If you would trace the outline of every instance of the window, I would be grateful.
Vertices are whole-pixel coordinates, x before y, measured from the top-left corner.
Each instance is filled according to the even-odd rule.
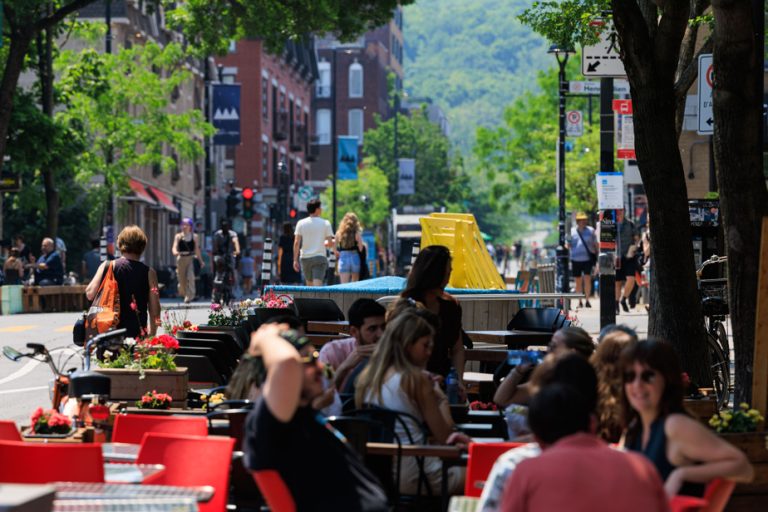
[[[363,111],[362,109],[353,109],[348,112],[348,134],[351,136],[358,136],[358,145],[362,145],[363,141],[364,124]]]
[[[262,179],[260,180],[262,184],[266,183],[268,178],[268,168],[269,170],[268,160],[269,148],[268,143],[264,142],[262,144]]]
[[[267,78],[262,77],[261,87],[262,87],[261,95],[262,107],[262,117],[267,120],[269,115],[268,102],[268,95],[269,97],[268,90],[269,84]]]
[[[329,98],[331,95],[331,66],[330,62],[324,61],[318,62],[318,69],[319,77],[316,83],[316,97],[321,98]]]
[[[349,66],[349,98],[359,98],[363,97],[363,66],[356,60]]]
[[[318,144],[327,145],[331,143],[331,113],[330,109],[318,109],[316,116],[316,133],[318,140]]]

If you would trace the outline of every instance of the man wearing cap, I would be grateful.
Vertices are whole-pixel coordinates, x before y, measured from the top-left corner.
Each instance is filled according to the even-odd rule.
[[[588,221],[587,215],[583,211],[576,214],[576,226],[571,230],[570,251],[570,255],[576,288],[576,293],[584,293],[586,297],[586,305],[579,299],[578,307],[591,307],[589,300],[592,292],[591,277],[593,269],[597,260],[598,250],[598,245],[594,229],[587,225]]]

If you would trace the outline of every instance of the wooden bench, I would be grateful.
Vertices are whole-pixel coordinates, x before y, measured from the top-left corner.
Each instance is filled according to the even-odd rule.
[[[23,312],[43,312],[41,297],[45,297],[45,311],[48,312],[56,311],[60,312],[65,311],[85,311],[88,307],[88,303],[85,294],[86,285],[59,285],[55,286],[25,286],[22,291]]]

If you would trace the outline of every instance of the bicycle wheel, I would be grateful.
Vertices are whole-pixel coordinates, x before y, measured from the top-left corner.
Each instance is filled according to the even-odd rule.
[[[49,351],[52,361],[56,367],[61,373],[66,374],[76,370],[82,370],[84,367],[84,352],[83,348],[75,346],[65,346],[51,349]]]
[[[712,335],[708,333],[707,340],[710,356],[713,385],[717,400],[717,405],[719,411],[728,402],[730,386],[730,369],[729,360],[725,355],[718,341]]]
[[[725,358],[730,362],[730,348],[727,334],[723,323],[719,321],[715,321],[713,328],[713,334],[718,340],[721,346],[723,351],[727,357]]]

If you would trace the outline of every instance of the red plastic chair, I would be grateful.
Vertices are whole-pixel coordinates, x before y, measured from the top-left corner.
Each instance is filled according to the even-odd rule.
[[[671,512],[722,512],[725,508],[735,487],[735,482],[721,478],[716,478],[709,482],[706,487],[703,498],[681,495],[674,496],[670,501],[670,506]]]
[[[208,432],[208,424],[205,416],[176,416],[129,414],[127,415],[117,415],[114,422],[112,438],[112,442],[140,444],[145,433],[152,432],[182,435],[207,436]]]
[[[252,475],[269,507],[272,512],[295,512],[296,508],[294,500],[290,491],[277,470],[261,470],[259,471],[252,471]]]
[[[98,483],[104,482],[104,465],[101,444],[52,444],[12,441],[0,441],[0,482],[38,484],[62,481]]]
[[[137,460],[138,464],[163,464],[166,470],[142,482],[148,484],[180,486],[212,486],[215,490],[213,498],[207,503],[199,503],[200,512],[222,512],[226,509],[228,493],[232,455],[235,439],[221,436],[194,436],[147,432],[142,441]]]
[[[19,441],[23,441],[22,437],[18,428],[14,421],[6,420],[0,420],[0,440]]]
[[[466,474],[464,495],[471,497],[480,497],[487,478],[494,464],[500,455],[511,449],[524,445],[526,443],[505,442],[501,443],[470,443],[468,449],[469,455]]]

